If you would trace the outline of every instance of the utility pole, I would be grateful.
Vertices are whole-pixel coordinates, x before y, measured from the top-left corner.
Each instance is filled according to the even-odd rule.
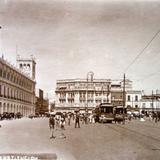
[[[124,73],[123,86],[123,124],[125,124],[125,98],[126,100],[125,93],[125,75]]]
[[[154,109],[153,98],[153,89],[152,91],[152,113]]]

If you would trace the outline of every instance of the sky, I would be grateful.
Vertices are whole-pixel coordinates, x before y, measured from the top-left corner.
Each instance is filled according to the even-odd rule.
[[[18,54],[22,57],[28,57],[32,54],[36,59],[36,74],[37,88],[43,89],[50,97],[54,97],[54,93],[56,85],[56,80],[61,79],[82,78],[86,78],[88,71],[94,71],[94,78],[118,79],[123,77],[124,72],[126,77],[133,81],[133,85],[134,89],[144,90],[150,92],[153,90],[160,89],[160,34],[157,35],[152,42],[132,65],[126,71],[126,69],[147,44],[160,29],[160,1],[142,0],[137,0],[133,1],[129,0],[0,0],[0,25],[2,28],[0,31],[0,40],[1,50],[0,57],[3,53],[5,58],[6,59],[15,65],[16,61],[16,55]]]

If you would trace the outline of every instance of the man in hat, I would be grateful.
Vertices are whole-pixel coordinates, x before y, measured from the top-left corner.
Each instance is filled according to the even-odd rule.
[[[75,118],[75,128],[77,128],[77,124],[79,129],[80,127],[80,118],[79,113],[76,113]]]
[[[54,132],[55,124],[55,115],[53,114],[51,115],[50,116],[49,120],[50,134],[50,139],[53,138],[55,138],[55,136],[53,136]]]

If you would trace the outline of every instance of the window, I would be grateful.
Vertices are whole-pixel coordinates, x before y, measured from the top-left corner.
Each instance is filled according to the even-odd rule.
[[[135,101],[138,101],[138,96],[136,94],[135,99]]]
[[[2,86],[0,84],[0,98],[2,95]]]
[[[27,64],[27,68],[30,69],[30,64]]]
[[[0,66],[0,77],[2,77],[2,70]]]
[[[130,96],[129,94],[127,100],[130,101]]]
[[[146,104],[144,103],[143,102],[142,107],[145,108]]]

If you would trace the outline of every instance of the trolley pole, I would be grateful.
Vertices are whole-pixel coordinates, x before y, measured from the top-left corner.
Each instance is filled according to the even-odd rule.
[[[126,100],[125,95],[125,75],[124,73],[123,86],[123,124],[125,124],[125,98]]]

